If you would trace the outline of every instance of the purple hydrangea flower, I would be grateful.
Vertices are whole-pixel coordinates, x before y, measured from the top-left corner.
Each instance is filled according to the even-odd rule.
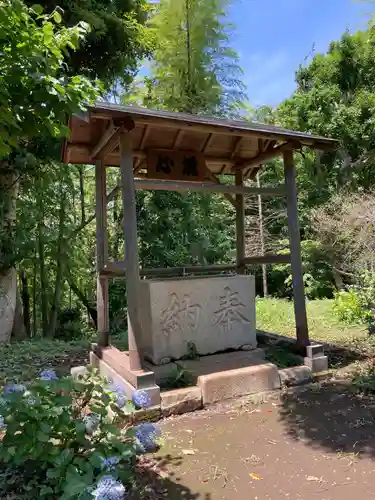
[[[6,425],[5,420],[3,416],[1,414],[0,416],[0,430],[2,430],[6,428],[7,427],[7,423]]]
[[[117,465],[118,465],[120,460],[119,457],[115,456],[107,458],[105,458],[103,460],[102,466],[107,472],[111,472],[115,470]]]
[[[138,390],[133,393],[132,400],[134,404],[137,408],[147,408],[151,405],[151,401],[149,396],[147,392],[142,390]]]
[[[55,371],[50,369],[45,370],[41,371],[40,375],[40,379],[48,381],[57,380],[58,378]]]
[[[84,416],[83,421],[84,422],[87,434],[92,435],[97,429],[99,425],[100,421],[100,417],[98,414],[94,413],[90,413],[90,414]]]
[[[23,393],[26,391],[26,387],[24,385],[20,384],[10,383],[4,387],[4,392],[5,394],[16,393]]]
[[[109,388],[110,392],[114,394],[115,395],[116,403],[119,408],[123,408],[126,404],[128,400],[127,398],[124,390],[120,385],[116,384],[111,384]]]
[[[156,451],[159,447],[158,441],[161,436],[161,431],[158,427],[151,423],[141,423],[136,428],[136,446],[138,450],[142,453],[152,452]]]
[[[126,489],[124,485],[113,477],[109,475],[106,475],[101,478],[98,483],[97,486],[91,493],[94,499],[99,500],[124,500],[127,495]]]

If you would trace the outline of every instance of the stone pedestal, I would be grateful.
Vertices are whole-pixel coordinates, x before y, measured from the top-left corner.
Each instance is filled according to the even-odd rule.
[[[255,280],[253,276],[231,276],[229,277],[187,278],[164,280],[146,280],[141,282],[140,291],[140,316],[142,323],[142,348],[144,356],[155,364],[161,364],[167,359],[176,360],[190,354],[206,355],[230,349],[237,349],[245,345],[256,348],[255,293]]]

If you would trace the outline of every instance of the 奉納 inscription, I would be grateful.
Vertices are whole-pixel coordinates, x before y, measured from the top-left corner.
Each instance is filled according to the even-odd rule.
[[[245,324],[251,322],[245,315],[243,310],[246,310],[246,306],[240,300],[238,291],[233,292],[227,285],[224,289],[224,295],[219,298],[220,307],[214,312],[213,321],[213,327],[220,326],[228,333],[231,329],[233,321]]]
[[[168,307],[161,312],[160,321],[162,331],[165,336],[169,336],[172,332],[179,331],[184,332],[185,330],[196,331],[198,327],[200,316],[201,306],[195,303],[192,303],[191,296],[185,293],[181,301],[176,293],[170,293],[170,303]]]

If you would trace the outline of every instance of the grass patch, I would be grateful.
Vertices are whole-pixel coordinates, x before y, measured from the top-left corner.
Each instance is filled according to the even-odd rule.
[[[70,373],[70,367],[87,364],[90,346],[90,341],[86,339],[68,342],[64,341],[42,339],[40,340],[35,340],[16,342],[9,344],[0,344],[0,386],[12,381],[15,382],[29,382],[38,377],[41,370],[48,368],[55,369],[58,375],[65,375]]]
[[[282,369],[296,366],[300,365],[304,362],[301,358],[290,351],[287,346],[279,345],[268,345],[263,347],[265,351],[265,359],[271,363],[275,364],[278,368]]]
[[[367,342],[368,336],[365,326],[359,325],[349,325],[341,323],[333,310],[333,300],[323,300],[307,301],[307,312],[310,335],[311,339],[324,343],[341,344],[351,344],[361,342]],[[295,326],[293,302],[281,299],[267,298],[269,299],[257,299],[256,305],[257,321],[257,327],[258,329],[295,338]]]

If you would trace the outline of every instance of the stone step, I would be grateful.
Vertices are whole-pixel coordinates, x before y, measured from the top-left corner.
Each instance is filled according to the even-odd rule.
[[[203,404],[210,404],[227,399],[240,397],[265,391],[272,391],[280,388],[280,378],[277,367],[270,363],[264,363],[242,368],[202,375],[198,377],[197,385],[201,388]]]

